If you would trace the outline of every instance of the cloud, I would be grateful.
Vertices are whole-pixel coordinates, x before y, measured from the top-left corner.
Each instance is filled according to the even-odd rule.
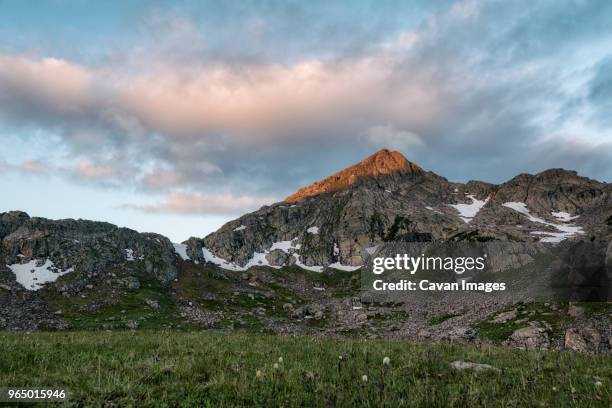
[[[594,109],[595,120],[600,124],[604,126],[608,126],[612,125],[612,55],[604,59],[597,65],[597,69],[595,74],[589,85],[588,100],[591,105]]]
[[[22,162],[20,166],[23,171],[30,173],[41,174],[45,174],[50,170],[47,164],[39,160],[27,160]]]
[[[74,170],[75,174],[80,178],[96,180],[107,180],[115,176],[115,169],[110,166],[97,164],[88,160],[80,160],[77,164]]]
[[[64,164],[47,169],[83,182],[168,195],[168,201],[146,209],[189,208],[177,204],[186,197],[181,191],[207,192],[212,197],[283,197],[302,185],[359,160],[383,145],[409,153],[409,159],[457,181],[476,177],[496,182],[539,167],[542,145],[553,135],[565,144],[570,136],[584,140],[609,137],[609,63],[604,62],[612,30],[605,22],[612,12],[611,2],[524,2],[458,2],[425,2],[410,13],[398,5],[376,7],[373,17],[368,7],[356,9],[358,19],[349,18],[344,7],[318,5],[314,8],[262,5],[251,8],[215,7],[215,16],[191,10],[161,9],[144,16],[144,43],[131,44],[96,62],[23,53],[0,55],[0,120],[23,135],[43,129],[56,136],[47,145],[64,153]],[[555,167],[577,168],[601,179],[612,175],[596,163],[612,155],[605,144],[575,156],[555,154],[547,163]],[[600,129],[584,124],[578,134],[568,127],[571,122],[597,120]],[[568,86],[567,78],[577,73],[593,79]],[[587,104],[597,116],[583,116]],[[231,31],[217,21],[232,21]],[[361,27],[357,22],[371,21],[371,25]]]
[[[385,147],[396,150],[408,150],[414,147],[422,146],[423,142],[418,134],[408,131],[395,129],[391,124],[375,126],[367,130],[364,137],[365,141],[374,147]]]
[[[163,202],[151,205],[137,205],[127,204],[123,207],[151,213],[202,214],[229,215],[237,215],[260,208],[261,206],[270,204],[277,200],[271,197],[257,197],[241,195],[237,196],[230,194],[222,194],[218,195],[195,193],[174,192],[168,195]]]
[[[73,114],[86,109],[91,98],[91,74],[87,69],[60,59],[51,58],[33,59],[22,56],[0,55],[0,88],[3,92],[0,96],[0,104],[15,109],[21,109],[29,107],[35,107],[52,114]]]

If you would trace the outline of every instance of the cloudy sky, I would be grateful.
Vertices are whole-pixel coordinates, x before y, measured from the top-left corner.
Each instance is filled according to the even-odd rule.
[[[279,200],[304,185],[340,169],[383,147],[400,150],[407,158],[454,181],[481,180],[499,183],[521,172],[535,172],[552,167],[570,168],[601,181],[612,180],[612,1],[423,1],[168,1],[0,0],[0,211],[18,209],[49,218],[85,218],[108,221],[140,230],[164,233],[177,242],[193,235],[202,236],[242,213]]]

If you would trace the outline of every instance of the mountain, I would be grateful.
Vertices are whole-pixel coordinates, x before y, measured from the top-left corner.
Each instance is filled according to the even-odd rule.
[[[62,303],[68,302],[80,307],[92,301],[90,308],[98,308],[113,301],[121,291],[139,288],[141,280],[154,282],[160,286],[168,286],[178,275],[178,256],[174,245],[164,236],[157,234],[142,234],[126,228],[119,228],[109,223],[70,219],[57,221],[40,218],[34,218],[23,212],[0,213],[0,327],[31,330],[39,327],[62,328],[66,325],[47,295],[52,292],[60,295],[54,299]]]
[[[611,186],[558,168],[533,175],[523,174],[499,185],[481,182],[453,183],[408,161],[400,153],[382,150],[361,162],[293,194],[283,201],[243,216],[204,238],[193,238],[175,245],[162,235],[138,232],[106,223],[83,220],[47,220],[16,211],[0,214],[0,330],[48,330],[179,329],[244,330],[297,335],[340,336],[346,335],[431,341],[442,340],[602,352],[612,351],[609,304],[575,305],[559,299],[544,303],[529,302],[530,289],[549,276],[567,278],[590,296],[594,289],[582,277],[595,277],[604,290],[612,278],[612,221]],[[430,299],[426,306],[412,298],[383,303],[364,296],[362,274],[353,273],[379,244],[399,241],[442,242],[499,240],[491,245],[491,264],[511,270],[511,278],[524,277],[525,290],[486,298],[460,297],[453,302]],[[561,249],[560,275],[540,274],[552,247]],[[501,241],[511,241],[510,252],[496,251]]]
[[[306,198],[326,193],[344,189],[364,178],[384,176],[396,176],[410,174],[419,174],[424,171],[418,166],[410,162],[399,152],[393,152],[383,149],[360,162],[320,181],[316,182],[309,186],[302,188],[295,193],[287,197],[284,201],[290,203],[302,201]]]
[[[274,267],[296,264],[304,268],[320,271],[326,266],[349,270],[360,266],[378,244],[391,241],[425,241],[496,240],[555,243],[568,239],[609,238],[612,225],[612,185],[580,176],[574,171],[552,169],[533,175],[524,173],[500,185],[477,181],[454,183],[409,161],[400,153],[383,149],[360,162],[322,180],[300,189],[282,202],[267,206],[227,223],[217,231],[201,239],[193,238],[186,242],[193,260],[212,262],[226,269],[240,270],[255,265],[268,265]]]

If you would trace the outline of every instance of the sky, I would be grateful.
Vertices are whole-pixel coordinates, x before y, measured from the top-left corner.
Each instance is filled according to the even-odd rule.
[[[103,220],[142,231],[159,232],[178,242],[193,236],[202,237],[242,214],[283,199],[295,190],[358,161],[382,147],[400,151],[410,160],[453,181],[480,180],[499,183],[525,172],[533,173],[558,166],[601,181],[612,182],[612,1],[517,0],[509,1],[170,1],[0,0],[0,211],[23,210],[33,216]]]

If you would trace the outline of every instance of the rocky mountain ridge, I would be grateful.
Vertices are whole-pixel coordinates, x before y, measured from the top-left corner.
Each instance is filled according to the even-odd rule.
[[[224,268],[239,270],[255,265],[281,266],[294,264],[313,270],[334,267],[347,270],[361,266],[376,246],[388,241],[504,240],[555,244],[567,239],[609,239],[612,234],[612,185],[579,176],[576,172],[560,169],[550,169],[534,175],[521,174],[499,185],[476,181],[453,183],[408,161],[401,153],[383,149],[361,162],[300,190],[282,202],[267,206],[227,223],[218,230],[201,239],[193,238],[186,242],[193,260],[214,263]]]
[[[479,302],[415,304],[370,302],[362,296],[359,273],[352,273],[377,246],[391,242],[438,241],[517,241],[515,258],[521,259],[527,242],[536,242],[538,247],[570,243],[567,264],[578,269],[583,267],[612,279],[610,185],[578,176],[575,172],[553,169],[534,175],[522,174],[499,186],[482,182],[454,183],[426,170],[404,164],[386,175],[368,169],[346,185],[303,197],[299,202],[280,202],[234,220],[206,238],[192,238],[179,245],[158,234],[143,234],[106,223],[81,220],[46,220],[18,212],[0,213],[0,329],[17,330],[179,328],[202,328],[216,330],[249,330],[282,333],[333,336],[352,335],[414,340],[504,344],[526,348],[553,348],[595,352],[610,352],[612,345],[609,304],[574,304],[560,301],[543,303],[518,302],[510,296],[498,296]],[[367,163],[381,163],[375,158]],[[382,169],[392,168],[383,162]]]
[[[50,220],[42,218],[33,218],[24,212],[15,211],[0,214],[0,268],[10,268],[18,281],[28,282],[28,289],[36,290],[46,282],[52,282],[64,273],[76,271],[86,272],[91,278],[110,269],[127,267],[136,262],[141,263],[145,271],[166,286],[177,275],[175,247],[167,238],[159,234],[141,233],[125,228],[120,228],[108,223],[83,220]]]

